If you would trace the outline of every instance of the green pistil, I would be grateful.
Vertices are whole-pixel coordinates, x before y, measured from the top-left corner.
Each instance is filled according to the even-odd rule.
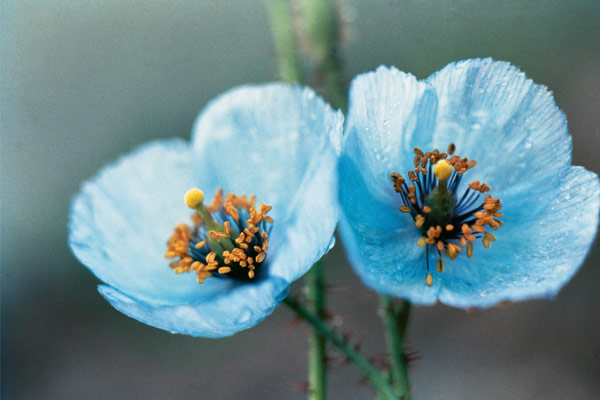
[[[425,205],[431,208],[431,210],[426,219],[427,223],[423,228],[426,231],[429,226],[444,226],[451,217],[455,206],[455,202],[451,192],[447,190],[446,180],[441,180],[438,185],[426,198]]]
[[[447,188],[447,181],[452,172],[452,166],[445,160],[440,160],[434,165],[433,172],[438,180],[438,185],[427,197],[425,201],[425,206],[428,206],[431,210],[426,219],[427,224],[423,225],[423,230],[425,233],[430,226],[444,226],[452,215],[455,206],[455,202],[451,192]]]
[[[224,225],[217,223],[202,203],[198,203],[195,207],[195,209],[209,231],[221,232],[225,232],[225,228]],[[215,239],[208,235],[207,238],[207,242],[210,249],[220,256],[222,256],[224,250],[231,251],[236,247],[230,236],[222,238]]]

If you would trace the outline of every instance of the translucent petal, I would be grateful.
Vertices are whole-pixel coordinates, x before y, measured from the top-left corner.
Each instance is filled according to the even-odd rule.
[[[437,106],[437,101],[434,90],[425,83],[419,81],[412,75],[401,72],[392,67],[380,67],[376,71],[357,76],[352,83],[349,96],[350,105],[343,147],[344,156],[360,168],[367,190],[377,197],[391,201],[394,193],[390,179],[391,172],[405,173],[407,169],[412,167],[414,155],[413,150],[415,146],[430,143],[433,131]],[[347,184],[341,180],[342,185]]]
[[[270,214],[275,220],[270,236],[268,259],[271,272],[292,281],[300,276],[329,249],[337,219],[337,179],[335,166],[339,155],[343,118],[341,112],[336,112],[310,89],[281,84],[271,84],[262,86],[235,88],[212,102],[196,121],[193,138],[196,154],[195,163],[203,175],[203,183],[212,190],[220,186],[227,192],[255,194],[258,200],[273,205]]]
[[[506,62],[494,61],[490,58],[466,60],[450,64],[426,80],[436,89],[438,106],[433,138],[425,137],[422,147],[438,148],[443,152],[450,143],[455,143],[458,154],[478,161],[477,167],[473,171],[474,179],[487,182],[494,190],[504,190],[512,185],[571,164],[571,138],[568,132],[566,119],[563,113],[557,106],[552,95],[545,86],[537,85],[525,76],[524,72]]]
[[[330,147],[325,149],[315,161],[307,170],[296,196],[293,201],[295,207],[290,217],[285,223],[275,222],[275,228],[270,237],[271,258],[270,262],[270,273],[286,278],[289,283],[299,278],[333,246],[333,233],[338,222],[337,191],[338,184],[336,167],[338,156],[336,149]]]
[[[331,147],[339,153],[343,119],[341,112],[336,112],[310,89],[282,84],[270,84],[261,86],[249,86],[232,89],[210,103],[196,121],[193,134],[193,147],[197,155],[194,159],[196,169],[208,179],[202,181],[209,192],[221,187],[227,192],[255,194],[258,200],[273,205],[271,213],[277,225],[289,219],[297,204],[298,192],[305,189],[301,185],[311,179],[306,175],[322,162],[320,158],[331,157]],[[336,188],[323,188],[324,192]]]
[[[239,285],[224,296],[217,296],[206,298],[201,301],[176,305],[153,305],[136,299],[109,286],[99,286],[100,293],[118,310],[129,316],[147,324],[176,333],[206,337],[220,337],[229,336],[241,330],[249,328],[259,323],[275,309],[287,295],[289,290],[289,285],[283,278],[273,277],[254,284]]]
[[[379,291],[405,297],[416,303],[432,303],[436,296],[450,305],[486,307],[501,301],[553,295],[569,279],[583,261],[595,234],[598,222],[598,182],[596,174],[571,166],[571,139],[568,133],[565,117],[546,88],[527,79],[523,72],[507,63],[476,59],[451,64],[422,82],[392,68],[385,68],[357,77],[351,87],[350,110],[339,167],[340,181],[340,198],[343,214],[340,226],[352,264],[367,284]],[[410,217],[399,212],[400,198],[393,190],[389,175],[393,172],[404,174],[413,167],[413,147],[445,151],[449,143],[455,143],[458,154],[477,160],[477,167],[468,173],[462,186],[473,180],[486,181],[492,188],[492,195],[502,198],[505,226],[493,233],[498,237],[490,249],[484,249],[479,240],[472,259],[462,256],[446,262],[446,273],[435,273],[435,255],[429,255],[435,285],[428,289],[423,282],[426,271],[425,249],[416,246],[418,234]]]
[[[352,223],[342,217],[339,226],[347,253],[353,267],[366,285],[379,292],[406,298],[416,304],[433,304],[437,299],[440,288],[440,281],[435,278],[431,287],[426,287],[426,267],[425,248],[416,246],[420,232],[411,224],[406,224],[401,228],[392,231]],[[432,272],[436,269],[434,257],[430,255],[433,262],[430,266]]]
[[[532,181],[530,187],[509,195],[503,200],[504,226],[494,232],[497,239],[490,249],[484,249],[480,243],[475,247],[473,259],[459,257],[454,261],[448,261],[446,270],[440,278],[443,282],[439,300],[450,305],[465,307],[487,307],[505,300],[513,301],[531,298],[553,296],[575,273],[587,254],[596,234],[600,204],[600,185],[597,175],[580,167],[565,167],[555,172],[557,180],[543,186],[538,182]]]
[[[154,304],[175,304],[192,301],[224,290],[232,284],[224,280],[208,280],[201,286],[197,284],[194,274],[175,274],[169,266],[169,260],[164,257],[166,242],[173,232],[173,227],[180,222],[190,222],[191,211],[183,203],[183,195],[189,188],[197,185],[190,168],[191,153],[187,142],[173,139],[153,142],[144,145],[104,168],[92,179],[84,183],[80,192],[74,199],[71,207],[69,243],[76,257],[104,282],[120,291],[138,299]]]

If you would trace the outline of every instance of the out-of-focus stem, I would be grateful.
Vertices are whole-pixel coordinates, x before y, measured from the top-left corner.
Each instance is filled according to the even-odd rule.
[[[326,337],[318,329],[312,329],[310,334],[309,343],[309,400],[324,400],[326,397],[326,376],[327,368]],[[312,266],[306,277],[306,287],[308,291],[307,295],[309,300],[312,313],[322,319],[325,319],[325,296],[323,272],[320,260]]]
[[[402,396],[402,399],[410,400],[410,387],[408,371],[404,346],[404,339],[410,311],[410,302],[403,300],[397,307],[392,296],[384,295],[380,295],[380,305],[383,313],[382,318],[384,323],[386,340],[389,355],[391,378],[398,396]]]
[[[339,20],[333,0],[303,0],[300,2],[301,6],[302,19],[308,36],[309,43],[306,44],[309,49],[310,55],[316,63],[317,74],[322,78],[325,84],[325,92],[335,107],[338,107],[345,111],[347,101],[346,94],[346,90],[341,73],[341,60],[338,53],[339,24]]]
[[[301,72],[298,64],[295,38],[293,28],[292,12],[289,0],[267,0],[268,10],[269,10],[273,40],[275,44],[278,62],[278,67],[282,80],[289,82],[297,82],[301,81]]]

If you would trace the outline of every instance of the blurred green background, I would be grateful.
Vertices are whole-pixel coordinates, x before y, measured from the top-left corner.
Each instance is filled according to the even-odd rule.
[[[277,72],[268,16],[263,1],[121,1],[22,0],[1,2],[1,118],[2,394],[8,399],[303,399],[300,382],[306,379],[306,331],[283,306],[256,328],[217,341],[175,335],[141,324],[112,309],[96,291],[97,279],[71,255],[67,245],[67,222],[70,200],[82,182],[121,154],[150,139],[172,136],[188,137],[195,116],[211,98],[236,85],[277,80]],[[549,86],[569,119],[574,163],[600,173],[600,2],[594,0],[552,1],[498,1],[340,0],[344,42],[341,51],[346,79],[384,64],[393,65],[423,78],[453,60],[489,56],[521,66],[536,82]],[[414,309],[407,345],[421,357],[411,365],[415,399],[600,399],[600,317],[596,308],[600,301],[600,249],[596,244],[582,269],[555,300],[532,301],[474,314],[441,306]],[[327,279],[336,287],[330,291],[331,311],[343,315],[343,328],[354,333],[356,339],[365,334],[363,349],[369,356],[385,352],[375,295],[363,287],[348,265],[339,242],[327,259]],[[372,399],[373,393],[353,368],[336,363],[329,382],[331,399]],[[291,288],[300,293],[301,282]]]

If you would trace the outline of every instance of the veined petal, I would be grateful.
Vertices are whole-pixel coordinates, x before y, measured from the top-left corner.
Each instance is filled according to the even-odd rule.
[[[287,295],[289,290],[289,285],[283,278],[271,277],[255,284],[240,285],[221,296],[214,296],[197,302],[174,305],[154,305],[134,298],[109,286],[99,285],[99,292],[117,309],[125,314],[142,322],[175,333],[206,337],[220,337],[229,336],[241,330],[249,328],[259,323],[275,309]]]
[[[460,307],[488,307],[501,301],[553,295],[568,281],[581,264],[594,238],[598,223],[599,192],[597,175],[570,165],[571,140],[565,117],[546,88],[527,79],[523,72],[507,63],[476,59],[450,64],[423,82],[393,69],[383,68],[355,79],[351,91],[351,107],[339,165],[341,217],[340,227],[351,263],[366,284],[381,292],[400,296],[422,305],[437,300]],[[439,207],[433,218],[443,218],[435,228],[424,216],[436,207],[435,198],[426,198],[434,186],[425,177],[427,171],[416,169],[408,176],[416,186],[400,188],[401,176],[395,176],[398,191],[404,190],[404,198],[395,192],[390,177],[391,172],[403,174],[422,160],[421,155],[414,158],[413,148],[445,151],[452,142],[460,156],[477,160],[477,166],[454,190],[458,196],[453,214]],[[467,185],[475,179],[492,187],[488,207],[503,206],[499,214],[476,215],[479,199],[475,196],[462,197]],[[466,257],[466,248],[453,260],[459,248],[451,247],[464,242],[466,235],[471,235],[474,248],[472,258]],[[477,230],[502,227],[480,241],[470,234],[470,226],[478,222]],[[434,284],[428,288],[425,282],[427,267],[426,248]],[[420,235],[429,236],[430,244],[420,248],[416,242]],[[446,267],[436,271],[437,246]],[[463,160],[458,166],[464,170],[474,166]],[[399,204],[411,215],[398,211]]]
[[[392,231],[373,227],[366,228],[357,224],[353,224],[342,216],[339,225],[340,232],[343,238],[346,251],[353,267],[366,285],[379,292],[405,298],[416,304],[432,304],[437,300],[440,288],[440,281],[434,279],[432,287],[425,286],[425,249],[416,245],[420,233],[412,225]],[[433,263],[430,268],[435,271],[435,261],[432,256]]]
[[[544,196],[534,189],[540,186],[532,182],[529,194],[526,190],[507,197],[505,201],[505,225],[495,233],[497,238],[490,249],[476,248],[472,259],[460,258],[448,262],[446,270],[440,277],[442,284],[440,300],[447,304],[462,307],[488,307],[505,300],[515,301],[530,298],[554,296],[563,285],[571,278],[585,258],[595,237],[600,206],[600,182],[597,175],[580,167],[565,167],[556,171],[557,184],[552,184],[552,191],[545,185]]]
[[[105,283],[128,295],[151,304],[175,304],[189,302],[224,290],[233,284],[224,280],[212,280],[201,287],[197,283],[193,274],[176,275],[169,267],[169,260],[164,257],[166,242],[176,224],[190,221],[190,211],[183,202],[183,195],[189,188],[197,185],[190,168],[191,156],[188,143],[182,140],[173,139],[152,142],[142,146],[100,171],[97,176],[83,184],[81,191],[74,199],[71,207],[69,244],[77,258]]]
[[[437,107],[437,101],[433,87],[417,80],[413,75],[404,73],[392,67],[380,67],[376,71],[359,75],[353,80],[349,95],[349,111],[343,146],[343,152],[346,157],[360,167],[368,190],[378,197],[390,200],[393,194],[390,183],[390,173],[395,170],[403,170],[412,165],[414,147],[430,142],[433,132]]]
[[[459,154],[477,160],[477,179],[485,181],[495,190],[502,190],[514,184],[571,164],[571,139],[564,114],[557,106],[552,95],[545,86],[536,84],[519,69],[506,62],[494,61],[490,58],[466,60],[450,64],[426,80],[436,89],[438,106],[433,139],[425,138],[422,147],[446,149],[450,143],[454,143]]]
[[[330,157],[332,148],[339,153],[343,119],[341,112],[336,112],[310,89],[277,83],[258,86],[249,86],[233,89],[211,102],[196,121],[193,134],[194,161],[207,191],[222,187],[225,192],[255,194],[257,198],[273,206],[271,214],[278,225],[292,217],[298,192],[304,190],[302,184],[313,166],[319,164],[322,157]],[[322,189],[335,191],[335,187]]]
[[[333,247],[334,243],[333,233],[338,221],[337,191],[338,183],[336,167],[338,156],[337,150],[330,146],[323,150],[319,157],[315,157],[312,165],[307,169],[303,179],[299,184],[300,189],[293,200],[294,210],[288,218],[280,223],[276,221],[271,237],[271,247],[274,257],[270,261],[270,273],[283,277],[289,282],[296,280],[306,272],[316,262]]]

